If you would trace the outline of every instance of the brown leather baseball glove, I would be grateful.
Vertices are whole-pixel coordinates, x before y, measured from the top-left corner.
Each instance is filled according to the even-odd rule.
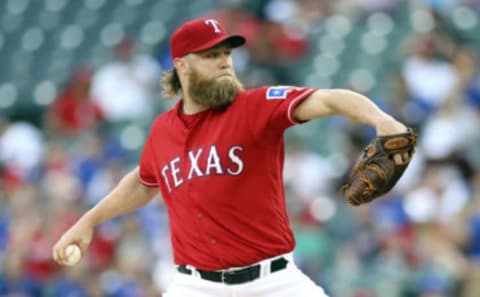
[[[365,149],[364,152],[355,165],[350,175],[348,183],[342,186],[341,190],[349,203],[355,206],[367,203],[381,196],[391,190],[400,178],[410,162],[416,142],[416,133],[409,127],[406,133],[396,134],[376,137]],[[400,158],[394,160],[395,155]]]

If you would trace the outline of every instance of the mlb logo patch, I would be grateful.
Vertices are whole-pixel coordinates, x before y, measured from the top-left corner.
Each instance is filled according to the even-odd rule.
[[[288,86],[275,86],[273,87],[269,87],[267,90],[266,94],[266,98],[267,100],[274,99],[286,99],[286,98],[288,94],[292,89],[292,87]]]

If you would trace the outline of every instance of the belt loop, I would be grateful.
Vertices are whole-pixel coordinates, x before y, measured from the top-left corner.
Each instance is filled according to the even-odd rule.
[[[263,261],[261,264],[261,276],[263,277],[267,276],[271,273],[270,268],[270,262],[272,261]]]
[[[284,256],[289,262],[290,263],[294,263],[294,257],[292,252],[288,253]]]
[[[199,277],[199,273],[197,269],[191,265],[186,265],[187,268],[192,271],[191,275],[194,277],[198,277],[197,278]]]
[[[193,273],[192,269],[190,268],[186,265],[184,266],[178,266],[177,270],[179,271],[177,272],[183,273],[188,275],[192,275]]]

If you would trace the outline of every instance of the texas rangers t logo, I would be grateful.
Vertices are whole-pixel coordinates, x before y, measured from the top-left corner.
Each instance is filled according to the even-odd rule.
[[[212,19],[207,19],[206,21],[205,19],[205,24],[208,25],[209,25],[213,26],[214,30],[215,33],[220,34],[221,32],[221,31],[218,25],[220,23],[216,20]]]

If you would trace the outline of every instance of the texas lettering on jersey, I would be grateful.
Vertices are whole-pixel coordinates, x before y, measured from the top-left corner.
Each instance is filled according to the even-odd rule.
[[[184,182],[200,177],[206,177],[212,175],[227,175],[236,176],[242,174],[244,167],[244,162],[241,157],[241,152],[245,150],[243,147],[236,145],[229,148],[225,156],[223,157],[215,145],[212,145],[206,149],[200,148],[188,151],[188,158],[186,159],[179,156],[172,159],[165,164],[161,170],[161,174],[167,187],[169,192],[172,192],[172,189],[180,187]],[[184,166],[184,162],[188,162],[188,170],[184,171],[181,169],[186,167]]]

